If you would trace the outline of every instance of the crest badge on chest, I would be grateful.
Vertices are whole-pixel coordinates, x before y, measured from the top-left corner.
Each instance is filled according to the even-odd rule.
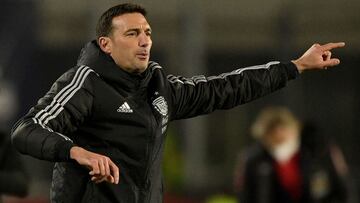
[[[155,99],[154,99],[152,103],[154,107],[161,115],[166,116],[168,113],[168,106],[166,101],[164,97],[162,96],[160,96]]]

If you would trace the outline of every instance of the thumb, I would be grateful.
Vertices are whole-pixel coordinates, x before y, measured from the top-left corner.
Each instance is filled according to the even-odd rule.
[[[340,60],[336,58],[332,58],[334,59],[327,60],[323,62],[323,67],[328,67],[335,66],[339,64],[340,64]]]

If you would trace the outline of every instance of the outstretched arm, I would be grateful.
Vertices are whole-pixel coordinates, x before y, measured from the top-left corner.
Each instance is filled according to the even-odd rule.
[[[336,58],[331,58],[331,50],[345,46],[345,43],[340,42],[338,43],[330,43],[323,45],[315,44],[311,47],[299,58],[288,63],[272,62],[263,65],[241,68],[228,73],[224,73],[220,75],[208,77],[202,76],[195,76],[191,78],[186,78],[179,76],[168,75],[168,82],[170,86],[172,111],[171,116],[171,120],[187,118],[210,113],[217,109],[228,109],[248,102],[264,96],[285,86],[289,80],[296,78],[299,74],[306,70],[317,69],[323,69],[338,65],[341,61]]]
[[[296,66],[292,63],[269,62],[269,63],[261,65],[241,68],[228,73],[224,73],[217,76],[212,76],[208,77],[202,76],[195,76],[191,78],[178,77],[170,75],[168,77],[168,83],[170,86],[171,99],[170,104],[172,108],[170,120],[182,119],[210,113],[218,109],[229,109],[241,104],[243,104],[264,96],[285,86],[289,80],[296,78],[299,73]]]
[[[345,42],[338,42],[336,43],[328,43],[324,45],[316,44],[312,45],[301,57],[297,59],[292,61],[296,66],[299,72],[300,73],[301,73],[306,70],[317,69],[325,69],[328,67],[332,67],[338,65],[341,61],[337,58],[331,58],[332,55],[331,50],[336,48],[340,48],[345,46]]]

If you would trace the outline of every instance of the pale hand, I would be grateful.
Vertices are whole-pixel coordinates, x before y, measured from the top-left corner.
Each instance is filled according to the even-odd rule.
[[[88,168],[90,170],[89,174],[91,177],[92,175],[91,180],[97,183],[99,183],[105,181],[111,183],[118,184],[119,182],[119,169],[111,160],[111,159],[106,156],[91,152],[77,146],[75,146],[70,149],[70,158],[76,160],[79,164],[84,166]]]
[[[316,44],[312,45],[301,57],[297,59],[292,61],[296,66],[298,70],[300,73],[306,70],[317,69],[326,69],[329,67],[335,66],[339,64],[340,60],[337,58],[331,58],[331,50],[335,48],[340,48],[345,46],[345,42],[338,42],[336,43],[329,43],[324,45]]]

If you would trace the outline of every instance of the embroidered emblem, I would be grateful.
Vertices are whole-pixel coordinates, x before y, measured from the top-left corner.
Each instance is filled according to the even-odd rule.
[[[152,103],[155,108],[161,115],[166,116],[168,113],[168,107],[167,103],[164,98],[165,97],[161,96],[157,98],[156,98]]]

